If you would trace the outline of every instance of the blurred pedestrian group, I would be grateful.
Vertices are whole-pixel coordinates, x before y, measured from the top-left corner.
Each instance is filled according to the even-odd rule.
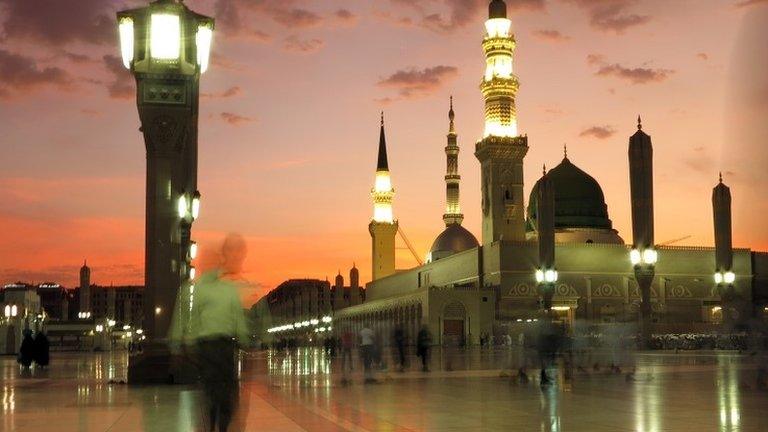
[[[17,361],[24,369],[29,369],[34,363],[36,367],[45,368],[49,365],[50,359],[50,346],[48,338],[43,331],[37,331],[33,339],[31,329],[24,330],[22,342],[19,351]]]

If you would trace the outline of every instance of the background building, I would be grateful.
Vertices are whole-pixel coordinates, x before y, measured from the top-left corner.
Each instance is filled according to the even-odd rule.
[[[253,319],[254,333],[268,339],[272,332],[267,331],[277,327],[305,323],[309,323],[305,326],[300,325],[290,333],[294,336],[306,335],[314,331],[318,327],[330,327],[328,317],[332,316],[335,312],[351,306],[359,305],[365,301],[365,291],[359,282],[359,271],[354,265],[349,272],[349,285],[345,285],[344,277],[340,273],[336,276],[333,286],[328,280],[308,279],[292,279],[284,282],[260,299],[251,309],[251,315]]]
[[[45,331],[49,338],[52,350],[88,350],[96,348],[105,349],[114,345],[106,334],[119,338],[131,332],[131,337],[141,337],[128,330],[142,329],[143,320],[143,286],[101,286],[90,283],[91,269],[85,264],[80,270],[80,286],[71,290],[53,282],[34,284],[19,282],[5,285],[0,292],[0,348],[0,352],[13,353],[18,351],[24,330],[36,331]],[[97,335],[99,327],[105,335]]]

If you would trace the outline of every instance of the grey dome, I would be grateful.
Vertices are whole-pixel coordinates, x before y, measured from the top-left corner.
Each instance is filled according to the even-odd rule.
[[[479,243],[473,234],[459,224],[450,224],[445,229],[435,240],[430,250],[430,260],[433,261],[456,253],[472,249],[478,247]]]

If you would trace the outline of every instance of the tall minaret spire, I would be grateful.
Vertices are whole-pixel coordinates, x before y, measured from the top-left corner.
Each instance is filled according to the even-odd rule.
[[[485,24],[487,34],[483,42],[483,47],[486,58],[486,70],[481,87],[485,100],[485,131],[484,136],[513,137],[518,136],[515,102],[518,85],[517,77],[513,73],[513,54],[516,42],[511,30],[511,21],[507,18],[506,5],[503,0],[493,0],[489,6],[489,18]]]
[[[489,17],[485,24],[486,32],[482,45],[486,60],[486,68],[480,86],[485,102],[485,128],[483,138],[475,145],[475,154],[481,165],[483,224],[483,244],[488,244],[502,240],[522,243],[526,239],[523,160],[528,150],[527,137],[519,135],[516,114],[515,100],[519,85],[517,77],[513,73],[513,56],[516,44],[515,38],[511,30],[512,24],[507,17],[507,8],[504,0],[492,0],[489,5]]]
[[[382,111],[381,117],[377,164],[374,187],[371,192],[374,206],[373,218],[369,225],[369,231],[372,237],[372,279],[377,279],[395,273],[395,238],[398,228],[398,222],[393,218],[392,202],[395,192],[392,187],[388,163],[384,123],[384,115]]]
[[[457,136],[454,123],[455,114],[453,108],[453,99],[451,95],[450,101],[449,118],[449,131],[447,137],[447,145],[445,149],[447,161],[447,169],[445,177],[446,187],[446,211],[442,218],[447,226],[454,224],[461,224],[463,220],[463,215],[461,212],[459,199],[460,181],[460,176],[458,173],[458,160],[459,148],[457,142]]]
[[[372,193],[374,204],[374,215],[373,219],[378,222],[387,222],[391,223],[393,220],[392,203],[392,199],[394,195],[394,189],[392,188],[390,175],[389,171],[384,124],[384,114],[382,111],[381,115],[380,132],[375,183]]]

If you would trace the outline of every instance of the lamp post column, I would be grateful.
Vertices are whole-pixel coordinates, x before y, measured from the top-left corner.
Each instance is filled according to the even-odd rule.
[[[143,328],[147,339],[147,354],[133,360],[129,368],[129,381],[156,382],[168,381],[170,359],[165,344],[180,286],[193,275],[190,263],[191,226],[198,213],[200,195],[197,191],[197,140],[200,76],[207,68],[213,29],[213,19],[193,12],[180,0],[157,0],[142,8],[122,11],[117,14],[123,62],[134,74],[137,86],[137,106],[146,149],[145,279]]]
[[[655,273],[655,268],[651,265],[637,265],[634,269],[635,278],[638,284],[641,299],[640,306],[640,332],[642,340],[642,344],[644,349],[650,348],[651,336],[652,309],[651,300],[651,288]]]

